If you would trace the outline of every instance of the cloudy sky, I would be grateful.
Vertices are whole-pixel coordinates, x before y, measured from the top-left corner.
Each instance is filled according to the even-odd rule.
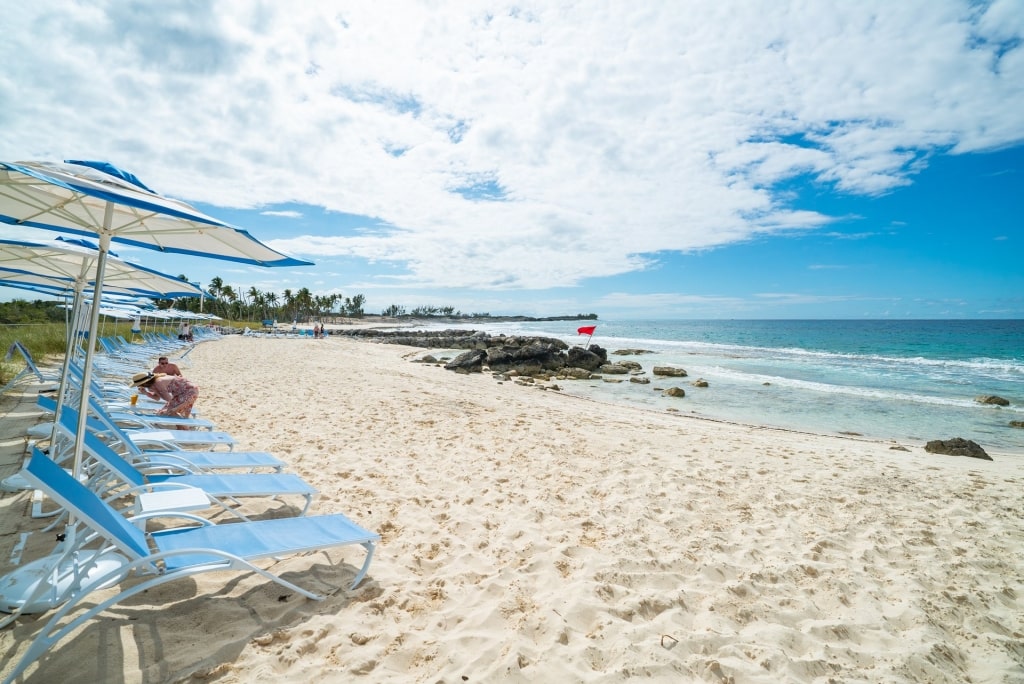
[[[886,0],[830,3],[812,0],[430,2],[40,1],[5,4],[1,20],[6,47],[0,85],[0,160],[99,159],[133,172],[151,188],[179,198],[316,267],[264,269],[116,247],[120,256],[206,284],[216,275],[235,287],[365,295],[370,313],[394,304],[453,306],[459,311],[545,315],[593,311],[606,318],[1024,317],[1024,5],[1018,0]]]

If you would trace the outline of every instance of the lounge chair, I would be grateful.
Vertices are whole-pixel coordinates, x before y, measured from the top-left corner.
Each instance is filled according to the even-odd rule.
[[[125,599],[164,583],[210,571],[253,572],[311,599],[320,600],[325,598],[255,565],[253,561],[320,550],[358,543],[366,549],[366,556],[349,589],[354,589],[365,576],[380,536],[362,528],[341,514],[232,523],[217,525],[187,513],[178,515],[196,526],[170,528],[146,533],[35,449],[24,471],[32,483],[72,513],[82,529],[77,535],[82,539],[94,533],[109,548],[115,549],[126,557],[128,562],[100,577],[92,577],[84,589],[74,584],[69,589],[67,599],[41,630],[4,681],[8,684],[22,674],[25,669],[62,639],[93,617]],[[90,595],[92,588],[121,582],[135,571],[157,575],[124,588],[117,594],[100,602],[65,624],[60,623]],[[63,559],[73,558],[81,552],[80,548],[68,547]],[[40,593],[49,589],[44,583],[40,583]]]
[[[183,418],[176,416],[163,416],[137,411],[125,411],[111,410],[103,406],[94,397],[90,396],[90,406],[102,410],[115,423],[123,429],[159,430],[164,429],[188,429],[211,430],[215,425],[212,420],[196,418]],[[37,399],[37,405],[45,411],[52,414],[56,411],[57,403],[55,399],[41,394]]]
[[[298,475],[287,473],[182,473],[180,466],[176,468],[163,463],[132,463],[118,454],[95,435],[87,432],[83,441],[83,451],[108,471],[114,482],[104,485],[97,483],[96,487],[101,490],[123,496],[128,494],[137,495],[147,492],[164,489],[197,488],[207,495],[211,506],[218,506],[242,518],[248,519],[228,503],[239,504],[238,498],[296,496],[303,497],[305,503],[299,515],[305,515],[318,491]]]
[[[115,424],[91,418],[87,422],[87,429],[97,428],[95,432],[113,449],[116,444],[126,451],[131,462],[143,465],[177,465],[187,471],[195,473],[212,470],[243,469],[251,471],[259,469],[269,469],[280,472],[287,464],[268,452],[202,451],[167,449],[148,451],[143,449],[126,436]],[[65,406],[57,429],[71,440],[77,431],[78,414],[75,409]]]
[[[179,451],[182,447],[208,447],[227,446],[229,451],[233,450],[236,440],[229,433],[206,430],[136,429],[123,428],[117,425],[109,415],[90,399],[90,408],[95,417],[89,416],[87,420],[87,427],[95,432],[115,434],[117,439],[132,444],[141,449],[148,447]],[[40,439],[48,437],[52,431],[53,422],[40,422],[27,430],[29,437]],[[51,413],[56,407],[52,399],[40,395],[36,403],[46,410],[49,405]],[[71,407],[65,406],[63,410],[67,410]]]

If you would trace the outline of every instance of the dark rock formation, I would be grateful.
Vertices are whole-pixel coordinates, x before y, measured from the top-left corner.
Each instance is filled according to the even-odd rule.
[[[599,372],[607,374],[620,375],[629,374],[630,370],[626,365],[615,363],[607,363],[600,366]]]
[[[464,373],[477,372],[481,372],[486,353],[481,350],[470,350],[459,355],[445,365],[445,369]]]
[[[485,351],[486,357],[486,363],[493,371],[502,372],[515,369],[521,375],[535,374],[547,370],[558,370],[566,366],[566,357],[561,352],[564,346],[553,343],[559,341],[547,341],[542,338],[529,339],[525,344],[518,345],[505,343],[500,346],[488,346]]]
[[[663,396],[676,397],[685,397],[685,391],[683,388],[675,387],[671,387],[663,391]]]
[[[983,395],[975,398],[976,402],[983,404],[1001,406],[1009,406],[1010,402],[1006,399],[1002,397],[991,395]]]
[[[973,441],[957,437],[949,440],[933,440],[926,443],[925,448],[926,452],[946,455],[965,456],[987,460],[993,460],[984,450],[982,447]]]
[[[691,383],[692,386],[700,388],[705,388],[709,387],[708,382],[702,378],[696,380]]]
[[[653,353],[654,352],[650,350],[628,348],[630,349],[621,349],[613,351],[612,354],[617,355],[638,355],[642,354]]]
[[[669,366],[655,366],[652,371],[654,375],[658,376],[673,377],[685,377],[688,375],[685,369]]]
[[[595,371],[607,361],[607,351],[596,345],[591,345],[588,350],[580,347],[573,347],[568,350],[567,355],[567,365],[576,368],[580,368],[591,371]]]
[[[482,372],[485,366],[498,375],[513,373],[517,376],[549,379],[553,376],[578,379],[590,379],[596,370],[607,364],[607,351],[596,344],[587,349],[572,347],[555,338],[521,336],[490,335],[483,332],[468,330],[418,331],[403,329],[361,329],[339,330],[338,334],[380,342],[426,348],[459,349],[469,350],[444,364],[446,369],[462,373]],[[624,374],[641,368],[634,362],[623,362],[605,372]],[[433,357],[426,355],[420,361],[432,362]]]
[[[1010,428],[1011,427],[1018,428],[1024,428],[1024,421],[1015,420],[1011,420],[1009,423]]]

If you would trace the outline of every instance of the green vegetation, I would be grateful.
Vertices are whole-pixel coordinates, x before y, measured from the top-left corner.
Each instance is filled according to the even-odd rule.
[[[511,316],[493,316],[489,313],[463,313],[454,309],[454,307],[420,306],[408,312],[404,306],[393,304],[382,311],[381,316],[395,318],[450,318],[472,320],[484,319],[491,321],[551,321],[574,320],[597,320],[598,315],[594,313],[547,317]]]
[[[346,298],[339,294],[313,295],[308,288],[303,287],[295,291],[286,288],[280,295],[274,292],[264,292],[253,286],[246,290],[226,284],[221,277],[214,277],[206,289],[215,300],[205,300],[200,308],[199,298],[183,298],[170,302],[160,302],[156,305],[161,309],[173,308],[194,312],[212,313],[226,319],[254,323],[264,320],[298,321],[322,320],[334,317],[360,317],[364,315],[365,296],[361,294]],[[181,280],[188,280],[186,276],[180,275]]]
[[[63,357],[67,346],[67,329],[64,322],[28,323],[5,323],[0,326],[0,386],[4,385],[15,375],[26,367],[20,354],[14,353],[9,361],[5,358],[15,340],[21,342],[29,352],[37,364],[56,360],[52,357]],[[105,323],[102,332],[104,336],[122,335],[127,339],[131,339],[131,323]],[[13,302],[1,302],[0,312],[4,312]]]

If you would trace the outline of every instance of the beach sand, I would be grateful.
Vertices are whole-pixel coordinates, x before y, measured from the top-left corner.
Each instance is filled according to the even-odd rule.
[[[230,338],[197,346],[184,373],[202,387],[196,409],[243,442],[236,448],[272,451],[322,491],[311,512],[342,512],[383,537],[367,577],[355,591],[346,589],[363,558],[360,548],[347,548],[264,564],[273,571],[330,597],[311,602],[257,576],[217,572],[165,585],[116,606],[64,641],[29,670],[28,682],[619,682],[636,678],[660,682],[1024,682],[1024,456],[993,454],[994,462],[927,454],[919,443],[894,451],[893,443],[807,434],[688,418],[685,397],[677,414],[611,406],[477,374],[466,376],[412,361],[426,351],[336,338],[327,340]],[[25,617],[0,633],[5,669],[43,622]],[[33,527],[24,517],[28,493],[2,496],[6,555],[12,527]],[[286,515],[285,502],[246,505],[253,514]]]

